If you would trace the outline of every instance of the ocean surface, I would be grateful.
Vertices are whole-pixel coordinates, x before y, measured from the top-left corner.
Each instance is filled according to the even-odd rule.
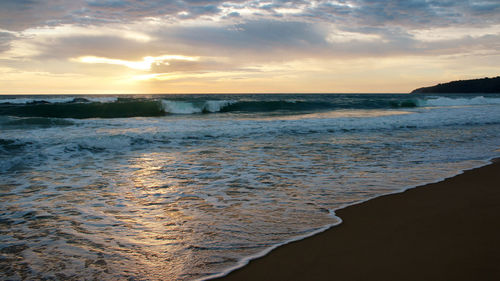
[[[278,245],[318,232],[341,221],[333,214],[336,209],[375,197],[449,177],[468,169],[486,164],[490,158],[500,156],[500,95],[443,95],[367,94],[291,95],[175,95],[133,96],[0,96],[0,280],[189,280],[204,279],[223,274]]]

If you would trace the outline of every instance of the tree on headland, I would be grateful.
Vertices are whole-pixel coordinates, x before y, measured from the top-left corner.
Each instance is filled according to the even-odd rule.
[[[486,78],[467,80],[451,81],[453,82],[444,83],[429,87],[424,87],[413,90],[411,93],[500,93],[500,76],[496,76],[498,77],[490,78],[486,77]]]

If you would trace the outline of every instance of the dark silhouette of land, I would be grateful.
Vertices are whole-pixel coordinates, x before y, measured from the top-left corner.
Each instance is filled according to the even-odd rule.
[[[486,78],[467,80],[451,81],[453,82],[444,83],[429,87],[424,87],[416,89],[411,92],[412,94],[417,93],[500,93],[500,76],[496,76],[498,77],[490,78],[486,77]]]

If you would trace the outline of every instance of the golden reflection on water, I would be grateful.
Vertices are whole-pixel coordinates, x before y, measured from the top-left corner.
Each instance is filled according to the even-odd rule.
[[[410,111],[392,110],[362,110],[358,109],[354,110],[345,110],[337,110],[325,112],[302,114],[294,115],[274,116],[259,118],[251,119],[254,120],[292,120],[315,119],[342,118],[357,118],[378,117],[385,116],[402,115],[414,113]]]
[[[132,174],[132,180],[134,183],[136,188],[140,188],[147,192],[152,189],[149,188],[154,188],[153,190],[157,191],[159,187],[168,187],[173,185],[172,181],[168,182],[165,182],[165,178],[159,178],[155,175],[164,167],[166,162],[175,162],[175,156],[167,153],[149,153],[147,154],[143,154],[136,158],[132,160],[131,167],[137,171]]]
[[[2,151],[13,150],[1,159],[10,160],[13,156],[12,171],[3,172],[0,184],[2,213],[0,217],[0,232],[2,239],[0,266],[5,278],[39,280],[43,279],[136,280],[191,280],[235,266],[241,258],[260,252],[267,247],[304,234],[336,221],[329,212],[338,207],[419,183],[433,181],[479,163],[470,159],[483,159],[498,147],[492,137],[500,135],[498,124],[483,123],[500,114],[494,111],[472,111],[473,115],[460,116],[455,125],[455,115],[422,108],[406,110],[348,110],[283,116],[284,112],[193,115],[188,117],[170,116],[163,118],[91,119],[78,125],[62,128],[27,129],[28,137],[9,129],[2,136]],[[389,118],[369,118],[389,115],[397,115]],[[297,120],[301,122],[283,122],[279,120]],[[418,114],[406,116],[412,111]]]
[[[239,167],[227,166],[227,170],[221,171],[220,160],[231,158],[232,163],[238,163],[237,155],[248,161],[257,161],[262,155],[245,154],[243,149],[238,153],[227,155],[221,150],[214,154],[208,154],[202,149],[193,149],[184,153],[171,152],[145,153],[129,161],[132,172],[124,183],[123,189],[126,205],[125,209],[131,214],[127,216],[120,215],[120,219],[127,223],[129,230],[120,237],[141,254],[135,253],[136,264],[131,265],[134,271],[139,272],[151,279],[192,279],[202,276],[197,274],[209,274],[234,264],[237,259],[261,251],[265,244],[246,248],[251,242],[245,233],[257,230],[255,222],[260,221],[259,227],[263,227],[262,232],[271,231],[265,228],[271,226],[287,217],[293,216],[293,210],[279,205],[261,209],[257,206],[242,206],[250,203],[249,199],[256,195],[249,190],[253,184],[240,177],[228,181],[222,177],[228,173],[233,175],[240,173],[247,173],[253,169],[244,171]],[[261,183],[272,185],[270,175],[279,172],[269,168],[262,167],[252,172],[261,173],[268,168],[269,179],[257,177]],[[272,192],[272,188],[268,187],[255,192]],[[276,215],[275,219],[270,220],[269,216],[271,212]],[[234,247],[232,253],[227,252],[227,247]],[[219,180],[225,185],[223,189],[218,184]],[[281,157],[293,161],[291,157]],[[278,198],[268,198],[277,202]],[[271,159],[277,155],[268,155]],[[219,241],[228,241],[225,245]],[[188,273],[197,273],[194,275],[185,275]]]
[[[168,167],[183,158],[179,153],[161,152],[163,153],[145,153],[135,158],[130,160],[131,167],[134,171],[128,177],[132,185],[125,185],[124,194],[126,205],[125,209],[133,215],[125,216],[121,215],[116,217],[129,226],[129,231],[124,233],[120,239],[133,246],[135,253],[130,253],[135,261],[130,269],[139,272],[145,277],[151,279],[160,279],[169,280],[173,278],[180,278],[193,267],[199,265],[194,252],[190,251],[189,247],[199,240],[201,234],[192,230],[197,228],[189,222],[200,221],[196,217],[198,213],[184,206],[183,201],[190,201],[188,205],[192,206],[194,201],[198,200],[197,206],[206,206],[207,204],[203,199],[186,194],[186,182],[193,183],[189,178],[187,170],[179,169],[169,170]],[[195,163],[184,163],[190,165]]]

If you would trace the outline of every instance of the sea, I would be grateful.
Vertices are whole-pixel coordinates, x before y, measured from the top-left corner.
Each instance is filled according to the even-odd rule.
[[[0,280],[203,280],[221,276],[280,245],[310,236],[341,223],[334,210],[374,198],[450,177],[469,169],[485,165],[493,158],[500,156],[500,94],[443,95],[385,94],[274,94],[215,95],[152,95],[0,96]]]

